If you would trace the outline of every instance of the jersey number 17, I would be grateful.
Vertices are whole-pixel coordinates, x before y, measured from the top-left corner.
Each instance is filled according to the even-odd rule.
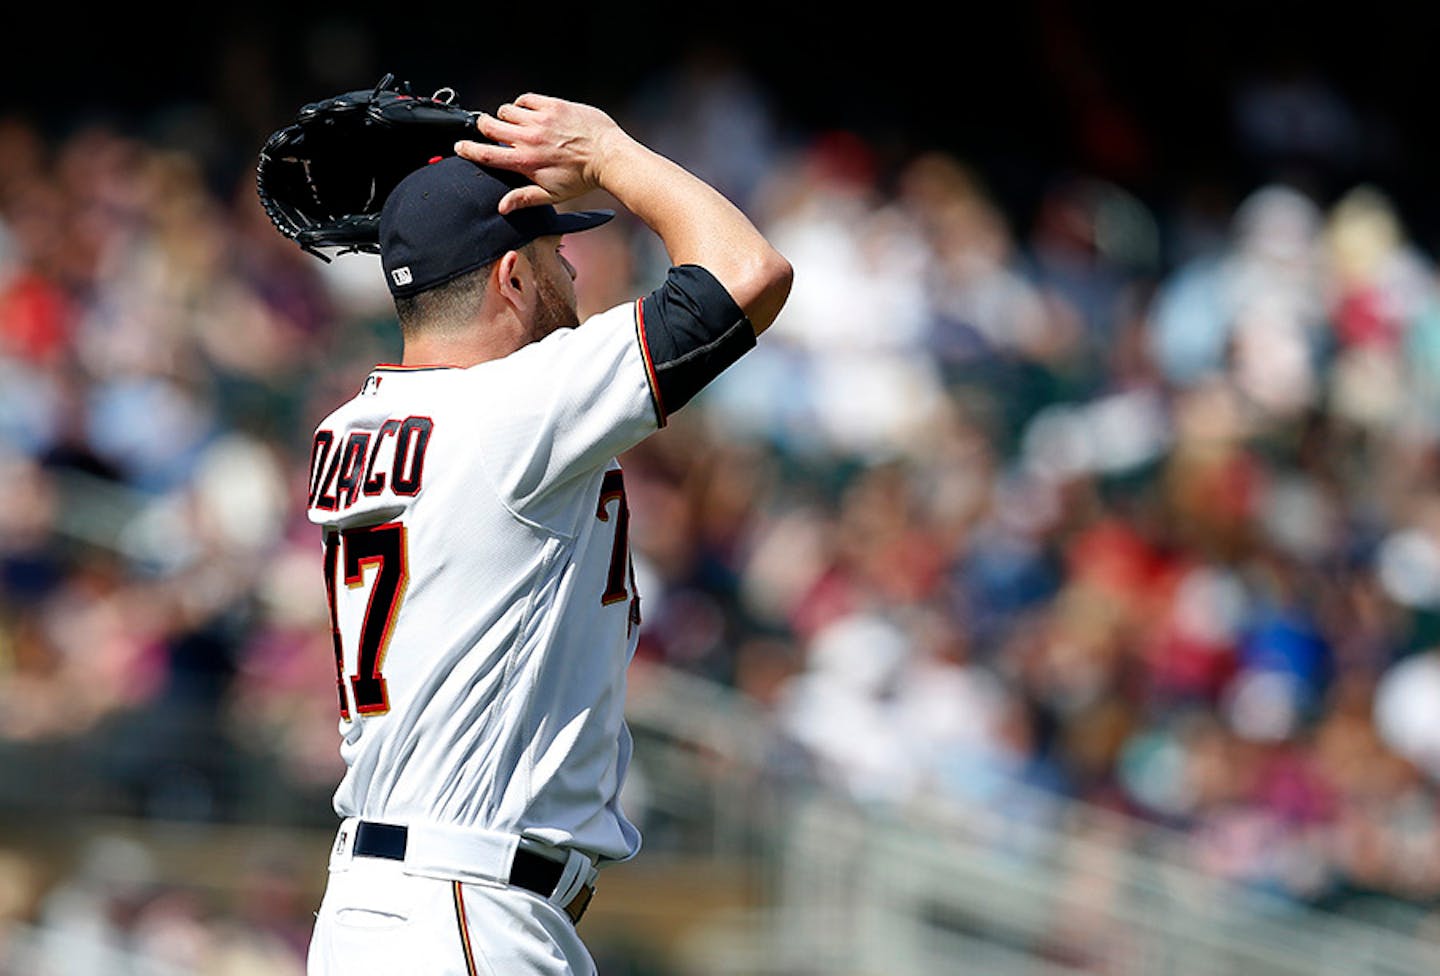
[[[392,522],[374,526],[326,532],[324,543],[324,574],[330,617],[340,715],[350,721],[352,713],[364,716],[382,715],[390,711],[389,699],[382,669],[409,580],[407,535],[404,523]],[[615,531],[605,591],[599,596],[603,606],[629,599],[629,618],[631,629],[639,624],[639,599],[635,589],[628,543],[629,513],[621,471],[612,469],[604,478],[595,516],[602,522],[614,522]],[[353,591],[368,586],[368,595],[358,634],[342,635],[337,593],[340,582]],[[345,654],[346,641],[356,647],[356,670],[346,678]],[[609,505],[614,504],[614,519]]]

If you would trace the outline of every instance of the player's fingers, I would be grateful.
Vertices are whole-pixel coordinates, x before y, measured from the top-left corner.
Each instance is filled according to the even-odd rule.
[[[537,185],[530,185],[511,190],[500,201],[498,209],[501,214],[508,214],[522,208],[544,204],[551,202],[550,193]]]
[[[520,123],[527,119],[532,113],[531,107],[519,105],[518,100],[513,103],[507,103],[499,107],[496,113],[497,117],[510,123]]]
[[[521,108],[537,110],[547,107],[554,103],[554,98],[531,92],[527,92],[516,98],[513,104]]]
[[[462,140],[455,143],[454,149],[457,155],[481,165],[496,167],[506,167],[514,162],[516,151],[507,146],[469,140]]]
[[[477,129],[488,138],[503,143],[513,144],[517,142],[523,137],[524,131],[520,126],[502,120],[482,112],[478,116],[476,123]]]

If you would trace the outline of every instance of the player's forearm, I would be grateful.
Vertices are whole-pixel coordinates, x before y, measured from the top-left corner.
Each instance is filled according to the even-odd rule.
[[[715,189],[670,160],[635,141],[605,113],[595,107],[528,92],[500,107],[494,117],[481,112],[475,125],[487,141],[460,141],[455,151],[478,164],[509,169],[528,176],[534,184],[513,189],[498,204],[502,214],[530,205],[563,203],[597,187],[605,189],[659,235],[673,263],[704,266],[722,285],[760,334],[771,324],[789,295],[792,268],[743,213]]]
[[[758,336],[774,321],[788,296],[793,275],[789,262],[770,244],[744,213],[721,193],[679,165],[617,130],[596,165],[595,180],[661,238],[672,264],[698,264],[712,273],[746,314]]]

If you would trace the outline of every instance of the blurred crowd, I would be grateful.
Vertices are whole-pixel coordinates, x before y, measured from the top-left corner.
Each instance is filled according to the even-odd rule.
[[[625,463],[643,624],[637,669],[658,662],[732,686],[762,704],[812,772],[865,804],[902,805],[923,794],[1058,821],[1070,799],[1108,807],[1179,832],[1202,870],[1305,904],[1435,904],[1440,879],[1440,275],[1384,188],[1364,182],[1325,195],[1279,180],[1156,203],[1103,176],[1058,172],[1023,214],[1006,207],[983,170],[948,151],[883,152],[852,132],[790,133],[748,78],[699,63],[614,111],[635,133],[715,182],[753,215],[797,269],[792,300],[758,347]],[[388,296],[370,255],[319,262],[277,234],[257,205],[250,177],[217,179],[201,157],[98,124],[53,139],[22,119],[0,120],[0,562],[0,753],[8,764],[0,804],[12,811],[94,810],[153,818],[327,824],[339,763],[318,538],[302,512],[312,425],[399,348]],[[600,310],[658,283],[666,261],[644,229],[626,216],[569,244],[583,314]],[[282,972],[273,959],[233,972]]]

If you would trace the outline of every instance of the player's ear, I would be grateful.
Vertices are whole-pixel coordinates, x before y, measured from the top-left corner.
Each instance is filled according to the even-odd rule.
[[[520,253],[512,250],[507,252],[496,262],[493,272],[493,283],[498,295],[518,309],[524,309],[529,304],[530,288],[527,278],[527,269]]]

